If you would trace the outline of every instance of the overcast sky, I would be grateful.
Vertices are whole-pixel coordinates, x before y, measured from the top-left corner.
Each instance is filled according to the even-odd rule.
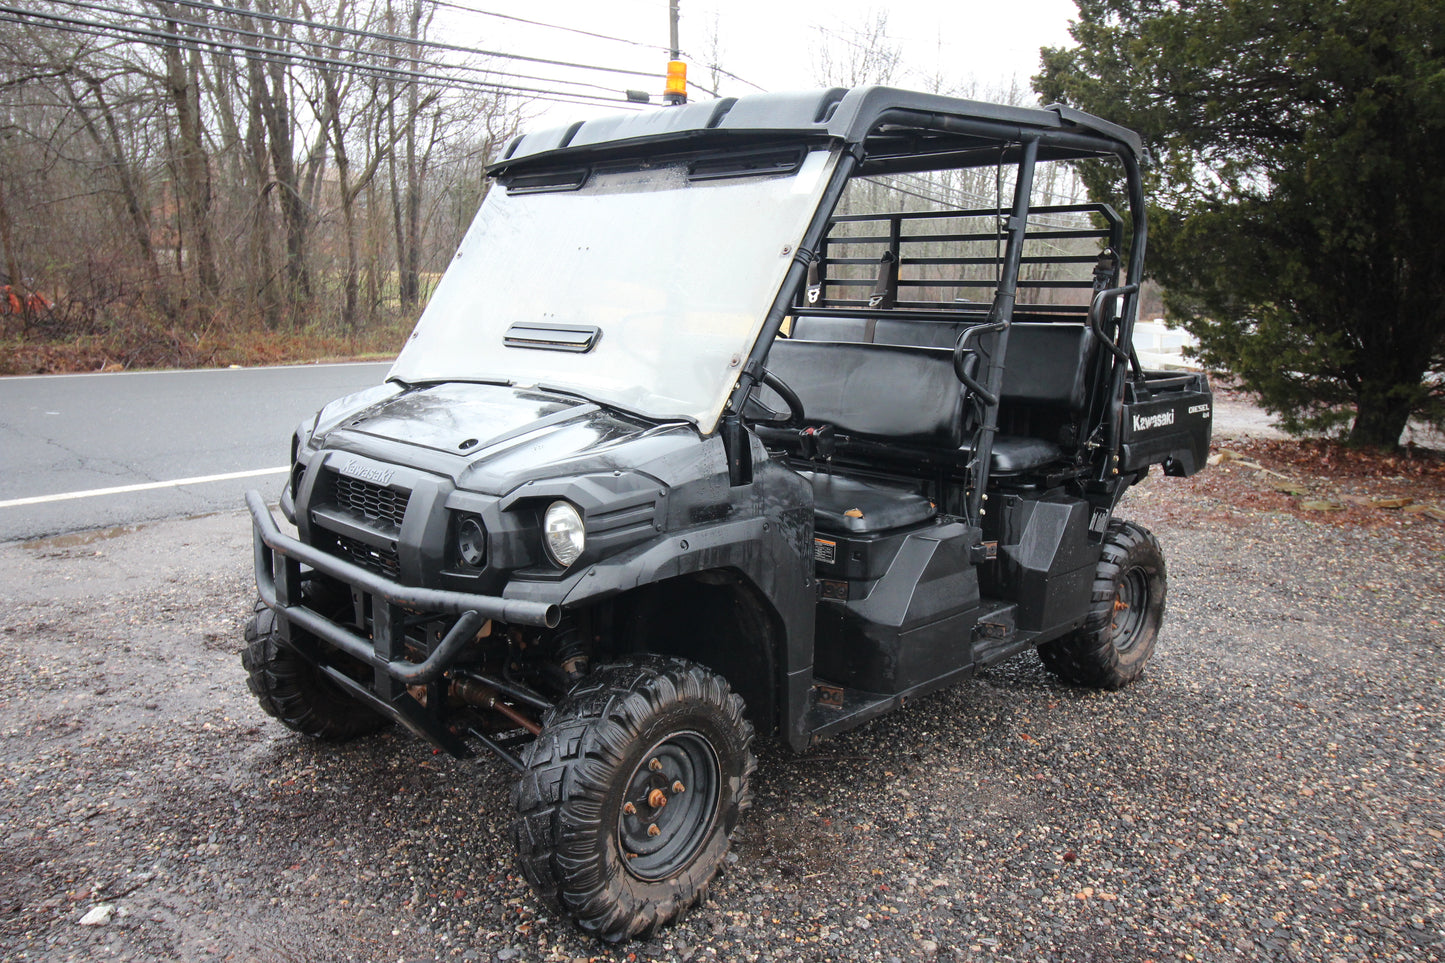
[[[819,86],[819,47],[825,43],[841,58],[855,37],[874,23],[878,12],[887,13],[887,40],[902,52],[898,86],[927,87],[935,77],[943,86],[982,97],[1014,85],[1027,90],[1029,77],[1038,70],[1040,47],[1071,44],[1066,28],[1077,10],[1072,0],[898,0],[886,5],[868,0],[831,0],[825,3],[796,3],[789,0],[680,0],[680,46],[689,55],[691,81],[709,83],[705,66],[715,37],[721,66],[747,81],[773,91],[807,89]],[[635,46],[446,8],[439,21],[449,42],[530,56],[661,73],[667,56],[664,50]],[[454,0],[460,5],[574,28],[665,48],[668,42],[668,0]],[[498,68],[544,76],[582,80],[610,88],[647,88],[658,99],[660,80],[510,62]],[[533,128],[612,111],[616,108],[538,104],[539,114],[527,126]],[[719,93],[738,96],[756,88],[723,77]],[[516,79],[530,86],[561,86]]]

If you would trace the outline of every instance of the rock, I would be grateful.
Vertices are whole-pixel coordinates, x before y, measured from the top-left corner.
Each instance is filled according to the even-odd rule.
[[[928,939],[924,939],[919,942],[919,947],[924,956],[929,957],[935,956],[938,952],[939,946],[937,942]]]
[[[91,908],[79,921],[80,926],[96,926],[109,924],[115,914],[114,904],[102,903]]]

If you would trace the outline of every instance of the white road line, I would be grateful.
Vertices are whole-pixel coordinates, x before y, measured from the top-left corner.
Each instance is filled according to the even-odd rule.
[[[201,484],[261,476],[286,473],[290,468],[284,466],[278,467],[178,479],[64,493],[27,497],[0,501],[0,508],[14,507],[84,498]]]

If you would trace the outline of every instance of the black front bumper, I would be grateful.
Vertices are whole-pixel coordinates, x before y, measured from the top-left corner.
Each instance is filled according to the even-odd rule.
[[[256,582],[262,600],[284,620],[407,686],[425,684],[438,678],[489,619],[512,624],[554,627],[560,622],[561,608],[556,604],[405,586],[283,534],[258,491],[252,490],[245,496],[253,521]],[[302,565],[371,596],[373,630],[369,639],[305,606],[302,601]],[[402,657],[402,639],[396,636],[394,614],[402,611],[460,616],[451,629],[420,663]]]

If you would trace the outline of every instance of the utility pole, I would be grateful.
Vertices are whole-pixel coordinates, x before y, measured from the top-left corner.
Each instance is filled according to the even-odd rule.
[[[670,60],[680,60],[679,25],[679,0],[669,0],[670,49]]]
[[[670,56],[664,93],[664,100],[667,104],[674,105],[684,104],[687,100],[686,87],[686,67],[681,58],[679,38],[679,0],[669,0]]]

